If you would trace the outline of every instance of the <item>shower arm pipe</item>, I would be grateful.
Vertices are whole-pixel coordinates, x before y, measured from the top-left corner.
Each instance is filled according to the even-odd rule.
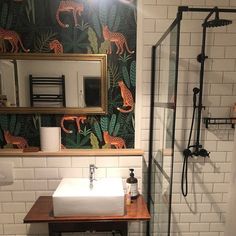
[[[203,24],[202,25],[206,28],[204,25],[205,25],[208,20],[212,15],[214,13],[219,13],[219,11],[218,7],[214,7],[210,12],[206,18],[205,19]]]
[[[178,9],[179,12],[212,12],[212,8],[194,8],[186,6],[179,6]],[[224,8],[218,8],[217,11],[219,12],[232,13],[236,13],[236,9]]]

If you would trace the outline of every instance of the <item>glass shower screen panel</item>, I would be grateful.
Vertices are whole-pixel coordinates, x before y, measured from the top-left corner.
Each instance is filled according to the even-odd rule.
[[[170,235],[170,224],[171,190],[172,170],[174,139],[173,129],[175,114],[175,95],[176,79],[177,31],[177,24],[160,44],[156,46],[155,71],[155,87],[154,110],[154,124],[155,130],[153,133],[153,150],[152,183],[152,209],[153,213],[151,227],[151,235],[159,236]]]

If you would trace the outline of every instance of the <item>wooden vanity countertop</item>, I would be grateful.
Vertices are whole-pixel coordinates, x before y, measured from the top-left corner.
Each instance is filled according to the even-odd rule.
[[[70,222],[75,222],[96,221],[100,222],[109,221],[146,221],[150,220],[150,215],[148,211],[147,206],[142,195],[140,195],[136,200],[132,200],[132,202],[130,205],[126,205],[125,216],[76,216],[54,217],[53,214],[53,205],[51,196],[40,196],[36,201],[24,219],[24,223],[43,223]]]

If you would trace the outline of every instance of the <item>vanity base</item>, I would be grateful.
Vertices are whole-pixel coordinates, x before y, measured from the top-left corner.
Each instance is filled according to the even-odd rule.
[[[113,236],[117,232],[124,236],[128,236],[128,222],[135,221],[150,221],[150,215],[143,197],[141,195],[129,205],[126,206],[126,211],[125,215],[121,216],[72,216],[58,217],[54,217],[53,210],[52,196],[42,196],[38,198],[24,219],[24,223],[48,223],[49,233],[50,236],[61,236],[61,233],[66,232],[84,232],[88,231],[105,232],[113,232]]]
[[[57,223],[50,223],[48,224],[49,230],[49,236],[61,236],[61,233],[70,232],[87,232],[85,231],[94,232],[111,232],[118,233],[122,236],[128,236],[128,224],[127,220],[122,222],[85,222]]]

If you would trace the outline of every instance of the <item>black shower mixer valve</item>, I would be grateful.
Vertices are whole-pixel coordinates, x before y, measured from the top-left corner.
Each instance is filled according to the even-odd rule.
[[[193,146],[188,146],[190,147],[183,150],[183,155],[186,157],[192,157],[196,156],[207,157],[209,158],[210,156],[209,154],[211,153],[206,150],[207,149],[202,148],[202,145],[191,145]],[[190,148],[195,148],[195,151],[191,151]]]

